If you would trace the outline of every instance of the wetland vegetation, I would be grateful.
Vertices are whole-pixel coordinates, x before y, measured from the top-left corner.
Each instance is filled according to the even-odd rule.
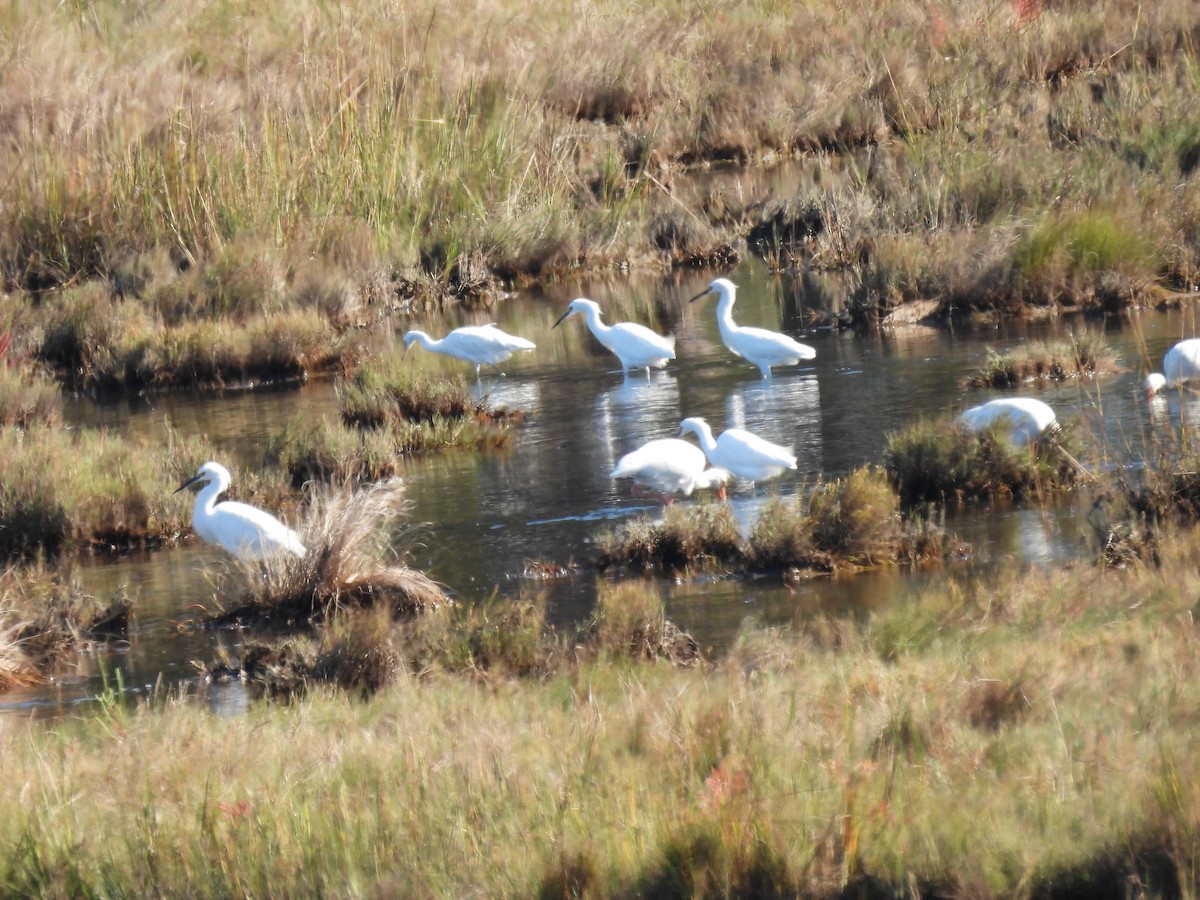
[[[913,604],[886,604],[859,619],[817,615],[783,631],[747,624],[731,649],[710,655],[669,621],[654,582],[603,580],[594,615],[573,628],[551,625],[535,589],[513,602],[458,606],[394,552],[398,495],[379,483],[397,474],[397,453],[507,443],[515,419],[470,398],[465,383],[396,369],[378,357],[378,338],[414,313],[501,305],[507,293],[578,273],[720,265],[758,254],[789,287],[810,271],[843,273],[848,289],[830,320],[862,328],[905,319],[990,319],[1182,302],[1200,281],[1200,71],[1193,4],[1112,2],[762,4],[738,9],[688,3],[524,7],[381,2],[188,5],[4,4],[0,14],[0,205],[0,553],[18,562],[0,578],[0,690],[51,677],[61,660],[124,631],[137,598],[87,596],[54,561],[70,550],[162,546],[188,533],[188,505],[167,492],[215,451],[205,439],[173,436],[161,446],[63,425],[61,389],[95,395],[336,377],[339,415],[315,423],[298,416],[269,446],[264,471],[239,474],[238,498],[299,515],[327,539],[302,560],[225,572],[206,625],[256,628],[237,655],[199,665],[209,679],[238,678],[280,701],[218,723],[192,699],[162,688],[137,705],[106,692],[93,714],[48,728],[1,720],[0,895],[345,894],[604,896],[1193,895],[1200,891],[1200,766],[1195,762],[1198,464],[1185,447],[1169,448],[1145,473],[1105,479],[1089,516],[1101,564],[1002,573],[990,584],[952,572]],[[1034,501],[1088,478],[1071,428],[1033,449],[929,421],[890,436],[884,464],[821,483],[799,501],[772,500],[747,538],[721,503],[681,506],[603,538],[600,564],[827,573],[944,558],[958,543],[912,508],[1008,494]],[[1111,372],[1102,339],[994,358],[971,382],[995,386]],[[722,166],[785,167],[795,185],[751,196],[722,188]]]

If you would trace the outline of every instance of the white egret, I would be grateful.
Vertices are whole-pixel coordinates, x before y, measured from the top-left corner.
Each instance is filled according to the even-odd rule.
[[[629,322],[618,323],[611,326],[606,325],[601,321],[599,305],[590,299],[580,298],[572,301],[564,314],[554,323],[555,327],[572,315],[583,314],[590,330],[599,342],[619,358],[623,371],[627,373],[631,369],[640,369],[661,368],[675,357],[675,336],[665,337],[640,324]]]
[[[1166,389],[1180,387],[1190,382],[1200,381],[1200,337],[1181,341],[1172,347],[1164,356],[1162,373],[1155,372],[1148,375],[1143,384],[1146,395],[1151,396]]]
[[[717,278],[707,288],[688,302],[694,302],[711,293],[718,293],[717,316],[718,328],[725,346],[734,354],[756,365],[760,370],[763,379],[770,379],[772,366],[795,365],[802,361],[814,359],[817,353],[813,348],[799,342],[787,335],[761,328],[738,326],[731,317],[737,286],[727,278]]]
[[[441,339],[435,339],[422,330],[410,330],[403,337],[405,348],[403,359],[413,344],[418,343],[428,351],[439,353],[466,361],[474,365],[477,378],[482,365],[488,365],[494,368],[511,357],[515,352],[533,350],[537,345],[526,339],[505,333],[492,322],[481,326],[465,326],[455,329]]]
[[[757,481],[775,477],[787,469],[796,469],[797,461],[790,449],[768,441],[748,431],[737,428],[726,429],[715,441],[711,428],[703,418],[691,417],[681,421],[681,434],[690,432],[696,435],[703,451],[712,464],[746,480]]]
[[[1047,430],[1057,426],[1055,414],[1051,407],[1042,401],[1025,397],[1016,397],[993,400],[965,411],[958,418],[970,431],[980,431],[1001,422],[1010,428],[1010,438],[1013,443],[1031,443]]]
[[[230,472],[220,463],[210,461],[200,467],[197,474],[182,484],[174,493],[179,492],[198,482],[206,483],[197,496],[193,512],[193,522],[196,533],[204,541],[217,544],[230,553],[242,559],[260,559],[287,553],[303,557],[307,551],[297,534],[272,515],[251,505],[234,501],[217,502],[217,497],[231,485]]]
[[[652,440],[621,458],[609,476],[614,479],[629,477],[637,484],[651,489],[667,506],[673,501],[675,492],[689,497],[694,490],[717,487],[723,497],[724,483],[731,477],[728,471],[718,468],[708,468],[705,453],[694,445],[676,438]]]

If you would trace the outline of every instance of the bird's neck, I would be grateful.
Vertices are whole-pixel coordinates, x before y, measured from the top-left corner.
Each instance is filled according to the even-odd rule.
[[[608,334],[612,328],[601,321],[599,309],[589,306],[585,308],[585,315],[587,323],[590,329],[597,337]]]
[[[696,428],[694,431],[702,448],[706,454],[710,453],[715,447],[715,441],[710,429],[700,428]]]
[[[205,512],[211,513],[216,506],[218,496],[225,490],[225,486],[218,483],[214,482],[206,485],[198,494],[195,505],[195,513],[198,514]]]
[[[733,304],[732,300],[723,299],[718,303],[717,310],[717,318],[719,330],[723,333],[730,332],[734,332],[738,329],[732,317],[732,310]]]

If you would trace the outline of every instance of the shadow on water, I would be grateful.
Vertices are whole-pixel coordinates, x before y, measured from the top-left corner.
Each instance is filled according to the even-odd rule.
[[[868,336],[815,327],[836,288],[817,279],[801,291],[751,262],[730,275],[741,286],[735,311],[739,323],[785,330],[816,348],[817,358],[763,381],[754,366],[732,356],[720,341],[712,303],[687,304],[712,275],[690,273],[670,282],[594,280],[542,294],[516,297],[488,315],[506,330],[535,340],[538,350],[513,358],[505,377],[486,374],[472,386],[471,398],[527,412],[515,442],[496,452],[451,452],[403,462],[418,542],[405,550],[412,564],[427,571],[463,603],[537,590],[548,598],[551,621],[568,622],[588,615],[605,583],[590,570],[597,533],[633,516],[662,514],[608,476],[619,457],[651,439],[676,436],[683,417],[704,416],[716,430],[743,427],[795,450],[799,470],[762,486],[738,485],[731,499],[738,522],[749,531],[769,496],[793,494],[820,476],[839,476],[866,462],[880,463],[887,434],[919,418],[951,415],[1004,392],[965,390],[960,379],[996,352],[1036,339],[1066,336],[1079,320],[961,332],[916,327]],[[49,687],[0,697],[0,712],[61,714],[100,691],[102,669],[121,669],[126,689],[137,696],[191,678],[193,659],[212,659],[215,640],[235,650],[239,636],[182,630],[176,626],[213,600],[211,573],[223,564],[219,550],[193,544],[176,550],[77,563],[86,589],[105,597],[123,583],[139,601],[130,641],[83,660]],[[1088,466],[1133,465],[1182,421],[1200,424],[1200,399],[1173,394],[1147,407],[1137,386],[1170,345],[1195,327],[1183,314],[1147,314],[1106,335],[1128,368],[1105,382],[1021,388],[1051,403],[1062,421],[1073,421],[1098,447]],[[267,443],[293,417],[334,415],[337,403],[332,383],[317,381],[298,388],[241,391],[217,395],[162,395],[110,403],[70,400],[68,414],[72,426],[106,428],[163,440],[170,432],[207,435],[233,467],[262,466]],[[856,613],[890,602],[918,602],[922,588],[945,573],[910,575],[893,570],[785,586],[776,579],[661,579],[671,618],[710,647],[726,645],[747,616],[765,624],[782,624],[819,612]],[[979,551],[979,561],[949,570],[969,577],[988,568],[1054,564],[1088,555],[1082,514],[1073,500],[1047,508],[980,505],[948,514],[946,523]],[[679,358],[665,370],[623,376],[580,321],[550,329],[571,298],[592,295],[603,303],[608,321],[637,320],[676,334]],[[524,575],[529,561],[580,566],[573,576],[543,580]],[[218,712],[235,714],[248,701],[233,685],[208,695]],[[423,353],[405,364],[470,375],[454,361]]]

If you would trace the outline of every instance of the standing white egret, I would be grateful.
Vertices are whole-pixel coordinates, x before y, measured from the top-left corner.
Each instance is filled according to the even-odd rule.
[[[217,502],[217,497],[231,485],[230,472],[220,463],[210,461],[200,467],[197,474],[182,484],[174,493],[178,493],[195,483],[205,482],[196,499],[193,512],[193,522],[196,533],[204,541],[217,544],[230,553],[242,559],[260,559],[287,553],[303,557],[307,551],[297,534],[272,515],[251,505],[234,501]]]
[[[1143,384],[1146,395],[1151,396],[1165,389],[1180,387],[1190,382],[1200,381],[1200,338],[1192,338],[1181,341],[1173,346],[1164,356],[1162,373],[1155,372],[1148,375]]]
[[[441,339],[435,339],[422,330],[410,330],[403,337],[405,348],[403,359],[413,344],[418,343],[429,351],[446,355],[466,361],[474,365],[477,378],[482,365],[488,365],[494,368],[511,357],[515,352],[533,350],[537,345],[526,339],[505,333],[492,322],[481,326],[465,326],[455,329]]]
[[[988,428],[997,423],[1005,423],[1010,429],[1010,438],[1013,443],[1031,443],[1043,433],[1057,425],[1055,414],[1051,407],[1042,401],[1025,397],[1016,397],[993,400],[965,411],[958,418],[971,432]]]
[[[675,438],[652,440],[621,458],[609,476],[614,479],[630,476],[637,484],[649,488],[658,495],[666,506],[673,502],[675,492],[689,497],[694,490],[717,487],[722,495],[724,484],[730,476],[729,472],[719,468],[707,468],[707,458],[701,449],[685,441]]]
[[[645,368],[648,376],[650,368],[662,368],[675,357],[675,336],[665,337],[640,324],[629,322],[618,323],[611,326],[606,325],[601,321],[599,305],[592,300],[580,298],[572,301],[564,314],[554,323],[555,327],[572,315],[583,314],[590,330],[599,342],[619,358],[623,371]]]
[[[724,343],[732,353],[758,366],[764,380],[771,378],[771,367],[797,364],[801,361],[814,359],[817,353],[813,348],[799,342],[787,335],[761,328],[738,326],[731,317],[736,295],[736,285],[727,278],[717,278],[707,288],[688,302],[694,302],[711,293],[719,294],[717,309],[718,328]]]
[[[713,465],[726,470],[735,476],[752,481],[764,480],[777,476],[785,470],[797,468],[797,461],[790,449],[768,441],[748,431],[737,428],[726,429],[715,441],[711,428],[703,418],[691,417],[681,421],[681,434],[690,432],[696,435],[707,458]]]

